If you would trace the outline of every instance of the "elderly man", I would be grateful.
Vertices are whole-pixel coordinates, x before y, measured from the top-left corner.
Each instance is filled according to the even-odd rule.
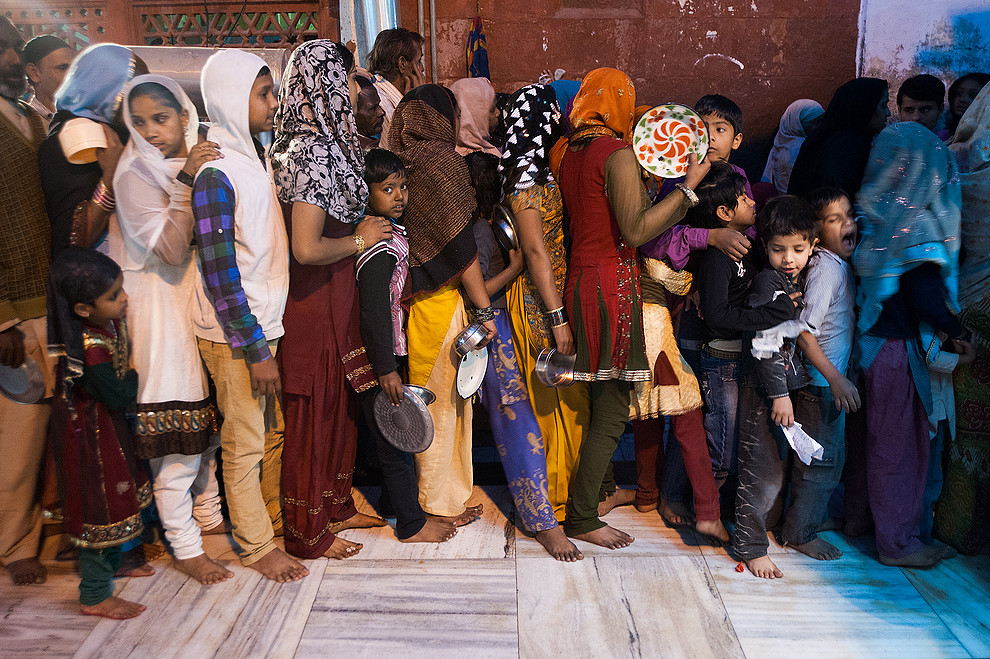
[[[61,84],[75,55],[75,51],[64,41],[52,35],[42,35],[32,39],[24,46],[23,55],[26,74],[34,92],[29,105],[45,120],[46,129],[55,112],[54,94]]]
[[[425,40],[421,35],[404,28],[395,28],[380,32],[368,57],[370,70],[375,76],[375,85],[379,92],[381,104],[385,116],[381,132],[380,148],[389,148],[387,138],[391,120],[394,111],[404,95],[412,89],[427,82],[423,60],[423,47]]]

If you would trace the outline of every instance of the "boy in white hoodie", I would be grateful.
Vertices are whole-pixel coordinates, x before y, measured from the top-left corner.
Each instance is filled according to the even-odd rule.
[[[224,418],[221,434],[224,482],[233,530],[243,564],[278,582],[294,581],[305,577],[309,570],[275,546],[273,529],[261,489],[261,467],[264,454],[266,398],[281,389],[274,354],[283,330],[281,320],[288,292],[288,242],[264,149],[252,136],[271,129],[276,107],[272,74],[261,57],[233,48],[215,53],[205,64],[201,79],[202,94],[211,123],[208,139],[218,144],[225,158],[205,164],[196,175],[192,199],[199,271],[194,321],[201,354],[216,386],[218,405]]]

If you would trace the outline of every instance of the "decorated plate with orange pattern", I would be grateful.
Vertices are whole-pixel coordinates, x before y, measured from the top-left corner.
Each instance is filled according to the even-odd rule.
[[[688,155],[695,152],[699,160],[704,159],[709,147],[709,137],[707,128],[701,117],[690,107],[674,103],[669,103],[651,108],[641,118],[635,128],[633,138],[633,148],[641,166],[649,172],[662,178],[676,178],[684,176],[687,171]]]

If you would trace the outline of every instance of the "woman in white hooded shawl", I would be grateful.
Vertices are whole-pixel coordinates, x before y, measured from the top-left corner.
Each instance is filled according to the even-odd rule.
[[[112,257],[122,267],[129,303],[127,318],[132,340],[133,363],[139,374],[139,385],[135,450],[137,457],[150,460],[156,504],[178,567],[203,583],[219,583],[233,574],[207,557],[203,551],[200,529],[224,528],[215,469],[214,414],[193,329],[190,306],[194,296],[196,270],[190,247],[194,220],[190,204],[192,177],[203,163],[222,157],[215,142],[198,142],[199,117],[194,106],[175,81],[157,74],[134,77],[122,91],[127,103],[123,115],[130,137],[113,179],[117,197],[117,225],[111,227],[109,244]]]

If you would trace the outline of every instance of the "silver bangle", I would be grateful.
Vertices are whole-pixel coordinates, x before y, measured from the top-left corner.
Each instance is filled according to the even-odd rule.
[[[697,206],[700,201],[698,196],[695,191],[690,188],[683,183],[679,183],[674,186],[679,190],[686,196],[691,207]]]
[[[477,323],[481,323],[493,321],[495,317],[495,313],[493,307],[489,306],[487,307],[474,309],[472,313],[473,321]]]

